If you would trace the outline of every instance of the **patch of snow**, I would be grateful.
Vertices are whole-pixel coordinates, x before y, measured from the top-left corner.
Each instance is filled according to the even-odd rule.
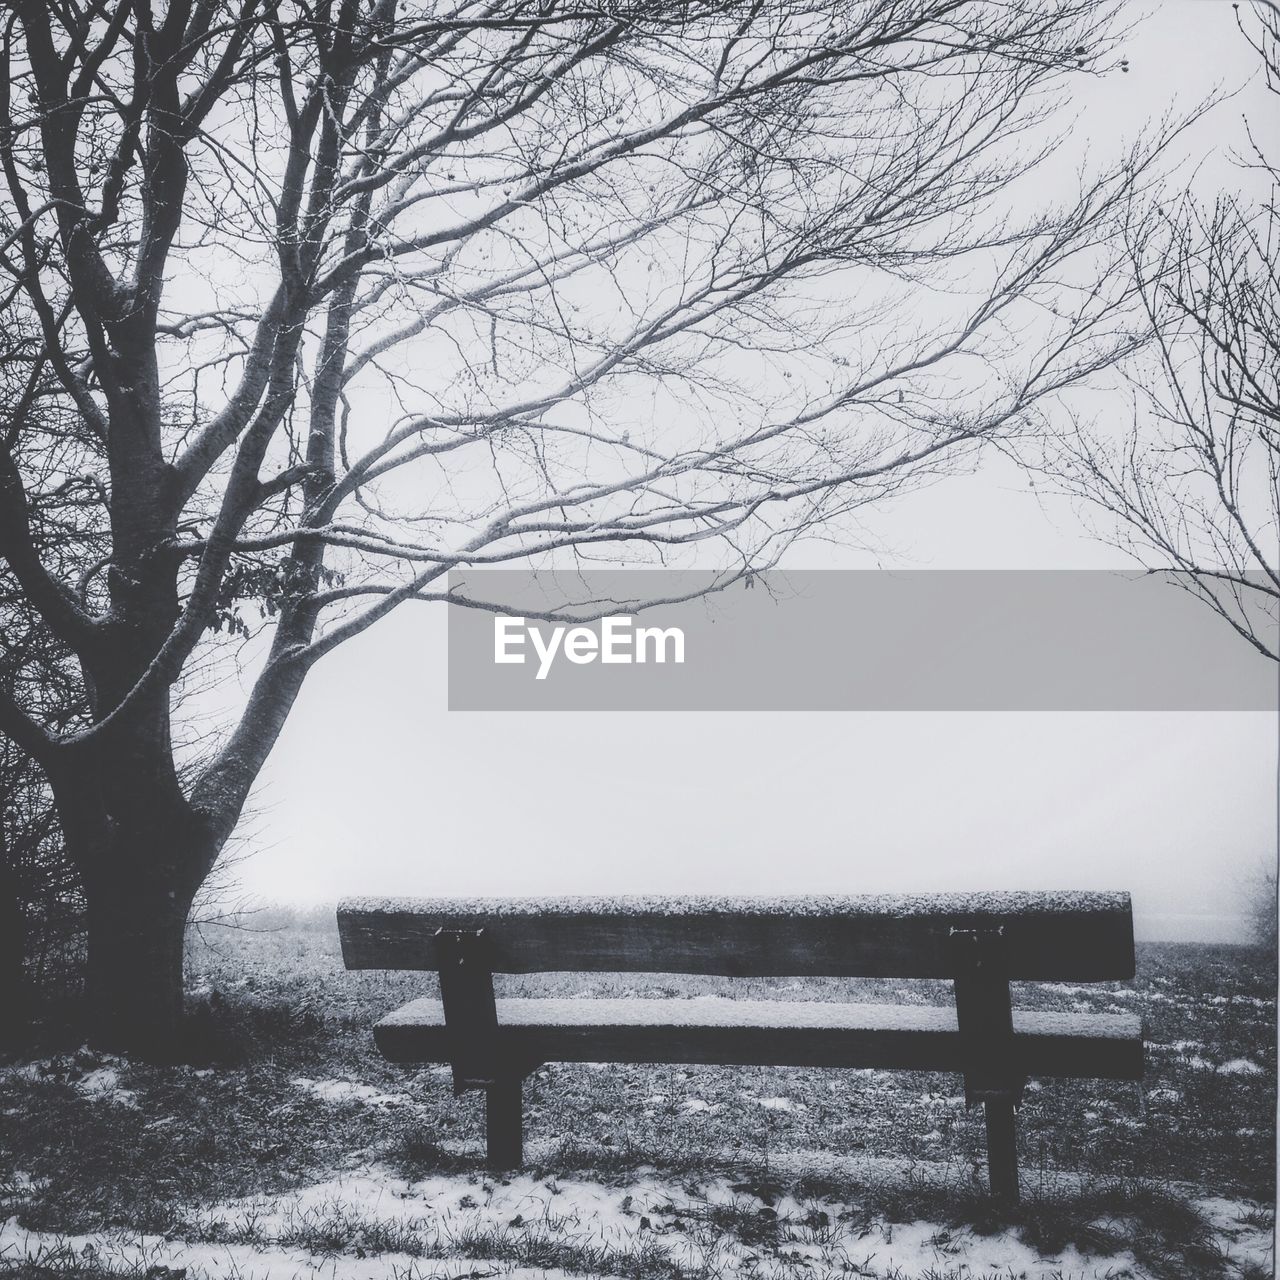
[[[615,999],[501,998],[496,1001],[498,1023],[503,1026],[547,1029],[689,1027],[748,1027],[766,1030],[799,1029],[956,1033],[958,1025],[954,1007],[827,1001],[773,1001],[692,997],[685,999]],[[1132,1040],[1141,1037],[1141,1020],[1131,1013],[1099,1014],[1017,1009],[1013,1010],[1014,1035],[1063,1036]],[[443,1005],[437,998],[416,999],[386,1015],[378,1026],[445,1028]]]
[[[45,1177],[37,1178],[22,1170],[16,1170],[6,1178],[0,1178],[0,1200],[16,1199],[36,1193],[48,1185],[49,1179]]]
[[[750,1187],[721,1177],[694,1184],[642,1172],[624,1187],[571,1179],[540,1180],[524,1173],[499,1181],[479,1175],[438,1175],[413,1183],[376,1168],[266,1198],[235,1201],[200,1212],[200,1226],[211,1231],[221,1223],[230,1241],[238,1240],[237,1228],[251,1225],[256,1243],[203,1244],[185,1240],[107,1232],[70,1237],[24,1231],[13,1218],[0,1225],[0,1258],[39,1266],[40,1258],[71,1257],[109,1269],[145,1274],[149,1268],[185,1268],[188,1280],[237,1274],[260,1280],[349,1280],[500,1275],[511,1280],[569,1280],[560,1269],[524,1268],[479,1256],[457,1257],[457,1244],[492,1234],[501,1239],[599,1251],[603,1273],[635,1274],[653,1242],[681,1268],[727,1277],[861,1274],[912,1277],[936,1274],[1096,1280],[1137,1270],[1130,1251],[1083,1255],[1072,1246],[1047,1259],[1013,1233],[980,1236],[927,1221],[867,1224],[844,1204],[783,1195],[766,1203]],[[279,1242],[297,1237],[299,1227],[336,1223],[354,1240],[366,1222],[404,1231],[412,1253],[366,1251],[355,1245],[319,1256]],[[706,1233],[706,1208],[731,1204],[748,1214],[769,1210],[784,1229],[777,1245],[749,1243],[733,1232]],[[817,1216],[826,1225],[820,1238],[795,1233],[799,1224]],[[1237,1224],[1244,1207],[1223,1202],[1222,1217]]]
[[[1232,1075],[1258,1075],[1263,1074],[1263,1068],[1248,1058],[1235,1058],[1221,1065],[1218,1070],[1221,1074]]]
[[[136,1093],[121,1086],[119,1069],[112,1066],[104,1066],[89,1072],[74,1084],[77,1091],[94,1101],[106,1102],[112,1105],[135,1108],[139,1105]]]
[[[1275,1262],[1273,1227],[1266,1225],[1268,1218],[1274,1223],[1274,1216],[1267,1213],[1269,1206],[1219,1197],[1210,1197],[1196,1201],[1198,1208],[1227,1248],[1232,1259],[1243,1274],[1250,1265],[1257,1274],[1274,1274]]]
[[[83,1048],[77,1052],[0,1068],[0,1086],[13,1083],[32,1084],[47,1083],[74,1088],[81,1096],[92,1101],[127,1107],[137,1107],[138,1101],[136,1092],[121,1087],[121,1074],[128,1069],[128,1062],[120,1057],[101,1054]]]
[[[50,1065],[47,1060],[41,1061],[37,1060],[29,1063],[0,1068],[0,1084],[12,1082],[34,1082],[44,1079],[49,1074]]]
[[[1197,1200],[1196,1204],[1206,1219],[1216,1228],[1235,1228],[1246,1214],[1262,1207],[1243,1201],[1232,1200],[1225,1197],[1208,1197]]]
[[[492,1266],[482,1272],[470,1258],[455,1257],[429,1261],[400,1253],[381,1253],[368,1257],[342,1254],[314,1257],[301,1250],[240,1244],[203,1244],[150,1235],[136,1236],[120,1231],[71,1236],[25,1231],[12,1218],[0,1225],[0,1257],[40,1271],[47,1266],[52,1275],[66,1266],[69,1259],[105,1274],[183,1276],[187,1280],[222,1280],[230,1275],[262,1280],[467,1280],[478,1275],[501,1275],[504,1280],[575,1280],[567,1272],[557,1269]]]
[[[351,1103],[374,1106],[391,1106],[412,1105],[412,1100],[402,1094],[387,1094],[370,1085],[341,1080],[317,1080],[299,1077],[292,1081],[294,1086],[321,1100],[336,1103]]]
[[[798,917],[900,917],[1048,915],[1131,912],[1130,894],[1119,892],[1065,891],[997,891],[977,893],[741,896],[693,895],[660,895],[418,898],[406,897],[349,897],[337,903],[338,918],[368,916],[422,916],[460,926],[473,924],[476,918],[560,917],[662,915],[742,915]]]

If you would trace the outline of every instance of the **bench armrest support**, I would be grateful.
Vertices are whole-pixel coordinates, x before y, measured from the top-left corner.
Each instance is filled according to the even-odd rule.
[[[1017,1165],[1015,1108],[1021,1099],[1026,1079],[1016,1065],[1006,940],[1002,926],[949,929],[954,969],[954,986],[967,1106],[979,1101],[984,1104],[988,1143],[989,1178],[993,1197],[1008,1202],[1016,1202],[1019,1196]]]
[[[441,928],[434,935],[442,1003],[449,1037],[455,1096],[471,1088],[487,1088],[497,1080],[497,1020],[491,968],[486,957],[487,950],[483,928],[470,930]]]
[[[954,989],[958,1028],[962,1049],[967,1105],[996,1096],[1020,1101],[1026,1078],[1017,1068],[1014,1046],[1012,1012],[1006,956],[1006,943],[1003,926],[988,928],[951,928],[950,937],[954,967]]]

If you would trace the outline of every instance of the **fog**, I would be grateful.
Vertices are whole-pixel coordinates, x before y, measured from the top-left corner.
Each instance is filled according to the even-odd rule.
[[[446,706],[445,620],[438,606],[404,610],[324,660],[315,670],[264,775],[238,839],[239,877],[250,894],[272,901],[316,904],[350,893],[837,892],[978,888],[1126,889],[1133,893],[1140,938],[1231,940],[1243,937],[1247,883],[1276,852],[1277,758],[1275,716],[1261,713],[866,714],[852,713],[450,713]],[[799,548],[789,567],[1128,568],[1132,562],[1092,537],[1079,512],[1034,490],[1011,464],[992,454],[975,474],[945,479],[868,516],[857,546]],[[1231,7],[1184,0],[1161,6],[1128,41],[1131,73],[1099,85],[1080,102],[1093,141],[1103,149],[1170,107],[1185,109],[1217,86],[1236,88],[1251,70],[1250,51],[1235,29]],[[1238,138],[1241,104],[1257,100],[1254,88],[1197,126],[1201,152],[1219,138],[1219,159]]]

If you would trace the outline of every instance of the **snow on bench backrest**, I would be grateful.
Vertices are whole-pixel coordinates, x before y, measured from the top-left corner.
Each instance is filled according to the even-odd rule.
[[[1081,892],[999,892],[968,894],[763,897],[356,898],[339,904],[338,918],[345,965],[350,969],[436,969],[434,934],[439,928],[484,929],[485,956],[494,972],[660,972],[741,976],[851,976],[920,978],[953,976],[952,929],[1002,928],[1009,979],[1094,981],[1132,978],[1134,971],[1132,912],[1129,894]]]

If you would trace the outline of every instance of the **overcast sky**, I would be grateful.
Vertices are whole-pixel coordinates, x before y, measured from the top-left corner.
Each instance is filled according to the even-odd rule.
[[[1141,936],[1227,938],[1239,936],[1242,886],[1276,847],[1276,722],[1268,714],[448,713],[445,620],[436,606],[394,616],[331,655],[315,669],[262,779],[245,831],[240,878],[250,893],[272,900],[318,904],[348,893],[838,892],[970,888],[1113,888],[1133,891]],[[977,474],[947,479],[875,513],[865,531],[876,550],[801,549],[790,567],[1119,568],[1131,563],[1091,538],[1069,505],[1040,499],[1010,464],[993,457]],[[1217,87],[1237,88],[1255,68],[1227,0],[1168,0],[1142,21],[1126,45],[1131,71],[1091,85],[1076,106],[1091,151],[1105,153],[1169,107],[1187,108]],[[1188,143],[1193,152],[1238,143],[1240,111],[1265,109],[1256,87],[1217,108]],[[1200,183],[1222,182],[1222,164],[1202,169]]]

